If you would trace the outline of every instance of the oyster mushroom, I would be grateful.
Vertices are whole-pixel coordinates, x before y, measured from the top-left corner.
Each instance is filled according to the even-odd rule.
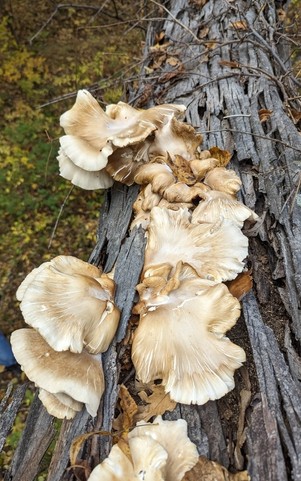
[[[126,456],[118,445],[113,446],[109,455],[101,464],[95,467],[87,481],[133,481],[137,480],[152,481],[181,481],[185,472],[189,471],[197,462],[198,458],[198,453],[196,447],[189,439],[187,435],[187,424],[185,420],[169,421],[165,421],[159,416],[155,418],[153,423],[140,423],[130,432],[128,437],[129,451],[129,457]]]
[[[96,416],[97,411],[104,388],[104,378],[100,359],[84,351],[79,354],[76,354],[69,351],[58,352],[51,348],[39,333],[32,329],[20,329],[12,333],[11,340],[12,348],[16,359],[29,379],[42,389],[53,395],[63,404],[66,406],[67,399],[72,398],[76,404],[68,402],[73,412],[67,409],[67,417],[71,416],[77,412],[80,405],[79,403],[85,404],[87,410],[92,417]],[[46,406],[49,401],[50,397],[42,391],[41,398],[42,402],[46,399]],[[66,413],[62,413],[63,417]]]
[[[180,209],[176,211],[158,207],[154,207],[151,212],[151,218],[149,227],[148,240],[145,252],[144,277],[152,276],[152,271],[155,266],[164,262],[168,262],[174,266],[181,260],[194,268],[199,276],[218,282],[234,279],[243,269],[244,265],[243,261],[246,257],[248,252],[248,239],[242,234],[240,229],[231,221],[223,219],[215,223],[194,224],[190,223],[191,217],[188,209]]]
[[[26,323],[35,328],[44,338],[52,348],[58,351],[69,350],[73,352],[81,352],[84,347],[91,353],[97,353],[106,351],[117,329],[120,313],[113,300],[115,289],[114,281],[112,280],[98,268],[71,256],[58,256],[51,261],[43,264],[38,268],[33,270],[24,280],[17,291],[17,297],[21,302],[20,307]]]
[[[162,378],[162,383],[173,400],[185,404],[203,404],[210,400],[218,399],[234,388],[233,372],[246,360],[244,351],[229,340],[225,334],[236,322],[240,314],[240,305],[237,299],[232,296],[224,284],[216,284],[211,281],[200,279],[192,268],[178,263],[175,275],[171,274],[166,278],[167,270],[161,266],[161,272],[165,272],[160,281],[160,270],[154,273],[154,277],[146,278],[138,288],[140,299],[138,311],[140,315],[139,325],[135,332],[132,347],[132,358],[138,379],[145,383]]]
[[[242,184],[241,181],[235,172],[235,171],[227,169],[224,167],[215,167],[207,173],[203,182],[207,185],[213,190],[224,192],[227,194],[234,195],[240,190]]]

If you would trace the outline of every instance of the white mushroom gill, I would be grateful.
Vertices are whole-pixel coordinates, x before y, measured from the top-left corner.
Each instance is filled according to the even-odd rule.
[[[44,264],[30,273],[18,289],[17,295],[21,302],[20,306],[26,323],[38,330],[51,347],[58,351],[69,350],[73,352],[81,352],[85,346],[90,353],[96,353],[106,351],[116,331],[118,325],[120,314],[113,301],[115,288],[114,282],[110,280],[98,268],[71,256],[59,256]]]
[[[132,348],[132,357],[138,379],[146,383],[156,379],[160,379],[173,400],[186,404],[203,404],[208,401],[222,397],[234,387],[233,373],[245,360],[245,352],[229,340],[225,334],[236,322],[240,314],[240,304],[229,292],[223,283],[218,284],[199,278],[190,267],[183,267],[177,279],[163,280],[161,286],[157,275],[152,286],[151,278],[145,280],[146,287],[139,286],[140,300],[139,306],[140,314],[140,321],[134,336]]]
[[[60,409],[62,404],[69,406],[73,412],[69,410],[67,414],[68,418],[78,411],[79,403],[85,404],[87,410],[92,417],[96,416],[97,411],[104,388],[104,378],[100,359],[84,351],[76,354],[69,351],[58,352],[51,348],[39,333],[32,329],[20,329],[12,333],[11,340],[14,356],[29,379],[42,389],[55,396],[60,403]],[[49,401],[49,396],[42,392],[41,400],[46,399],[46,407]],[[70,403],[66,401],[71,398],[78,403]],[[67,413],[62,412],[62,418]],[[57,410],[56,415],[60,414]]]

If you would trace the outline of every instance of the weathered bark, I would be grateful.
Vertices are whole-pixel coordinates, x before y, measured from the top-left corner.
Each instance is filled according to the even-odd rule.
[[[298,109],[298,104],[290,101],[295,95],[295,83],[287,73],[287,47],[276,31],[282,26],[278,23],[274,2],[258,2],[210,0],[202,7],[184,0],[173,0],[164,12],[166,19],[149,26],[146,42],[146,65],[153,70],[147,77],[141,77],[141,87],[135,98],[137,105],[144,106],[162,102],[183,103],[187,106],[186,120],[204,135],[203,148],[218,146],[234,153],[231,164],[243,180],[242,200],[260,215],[260,223],[246,232],[250,237],[250,261],[253,269],[254,289],[243,301],[243,317],[228,336],[246,349],[248,360],[245,368],[236,374],[236,389],[217,402],[210,402],[203,406],[180,406],[168,416],[172,419],[182,417],[188,420],[190,438],[197,444],[200,453],[233,469],[247,468],[253,480],[301,480],[301,457],[300,360],[296,351],[301,335],[300,309],[301,275],[301,211],[297,192],[300,167],[301,137],[289,115],[290,107]],[[116,265],[117,303],[123,309],[122,320],[115,340],[104,357],[107,388],[97,418],[92,421],[84,411],[73,421],[63,423],[49,470],[48,481],[74,480],[73,471],[67,470],[69,447],[74,437],[87,431],[98,430],[110,431],[118,394],[120,363],[124,350],[122,343],[125,333],[143,260],[144,236],[142,231],[128,232],[132,204],[137,194],[137,187],[129,188],[118,185],[109,192],[101,211],[98,243],[90,259],[91,263],[105,265],[106,271]],[[30,458],[31,445],[42,445],[44,433],[40,426],[32,424],[33,416],[46,416],[49,426],[52,421],[37,401],[32,408],[21,443],[5,480],[33,480],[33,475],[25,477],[21,454],[31,465],[31,469],[37,473],[42,455]],[[154,70],[152,63],[154,53],[149,54],[149,47],[155,43],[155,32],[165,31],[165,40],[171,42],[164,53],[179,60],[175,68],[164,62]],[[82,455],[92,466],[107,455],[111,444],[110,437],[95,437],[84,445]],[[271,116],[264,122],[260,122],[259,109],[270,109]],[[27,455],[24,449],[27,439]]]

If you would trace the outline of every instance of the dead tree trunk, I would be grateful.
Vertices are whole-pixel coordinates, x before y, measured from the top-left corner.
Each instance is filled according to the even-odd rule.
[[[300,109],[300,101],[294,100],[298,84],[290,74],[288,47],[275,3],[259,0],[255,2],[216,0],[173,0],[165,7],[153,2],[163,20],[149,25],[146,42],[146,58],[139,91],[134,96],[134,105],[145,108],[153,103],[184,103],[187,107],[187,119],[204,137],[203,148],[216,146],[234,153],[231,164],[243,181],[242,198],[245,204],[256,211],[261,220],[247,231],[250,238],[250,259],[254,280],[254,290],[243,299],[243,317],[228,336],[247,351],[248,362],[236,375],[236,389],[217,402],[209,402],[203,406],[179,406],[168,417],[173,418],[183,417],[188,421],[190,438],[197,444],[200,453],[233,469],[247,468],[253,481],[272,481],[301,480],[301,418],[300,395],[301,362],[299,357],[301,332],[300,311],[301,271],[301,249],[300,166],[301,138],[294,121],[294,112]],[[117,397],[121,360],[127,348],[123,343],[143,260],[144,242],[143,230],[128,233],[132,204],[137,194],[137,187],[128,188],[116,184],[107,196],[101,211],[98,243],[90,259],[91,263],[104,265],[108,271],[116,264],[117,303],[122,310],[122,320],[115,340],[104,357],[107,387],[97,418],[92,420],[84,410],[72,421],[63,421],[49,469],[48,481],[74,480],[74,470],[68,470],[70,444],[75,436],[93,430],[111,431]],[[45,448],[55,436],[54,420],[44,412],[37,398],[31,409],[24,433],[5,481],[32,481],[38,472]],[[107,455],[111,444],[110,437],[96,436],[85,443],[81,455],[92,467]],[[16,411],[18,403],[10,408],[10,417]],[[78,472],[79,479],[85,479],[83,472]]]

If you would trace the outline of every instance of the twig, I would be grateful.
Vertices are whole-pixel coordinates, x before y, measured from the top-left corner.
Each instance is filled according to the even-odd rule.
[[[297,148],[278,139],[271,138],[267,136],[262,135],[253,133],[253,132],[242,131],[234,129],[222,128],[224,129],[204,130],[198,130],[199,133],[206,134],[211,133],[228,132],[244,134],[259,138],[273,142],[278,143],[286,147],[298,152],[301,152],[301,149]]]
[[[74,185],[72,185],[71,189],[70,189],[65,198],[61,206],[55,223],[48,246],[48,249],[50,249],[53,240],[55,235],[58,224],[64,208],[66,204],[68,199],[74,188]]]

